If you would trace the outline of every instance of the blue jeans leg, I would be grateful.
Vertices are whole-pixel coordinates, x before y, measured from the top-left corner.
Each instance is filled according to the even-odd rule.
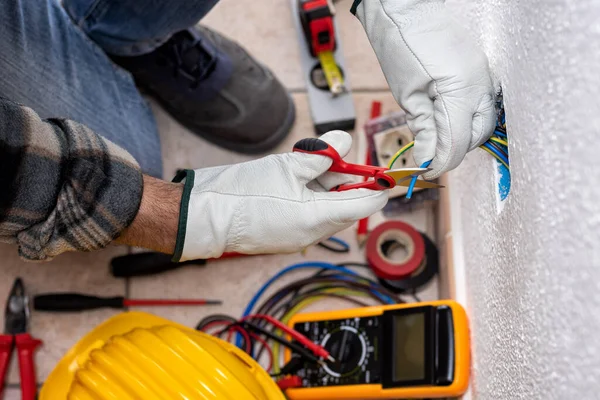
[[[174,33],[193,26],[205,15],[211,10],[218,0],[155,0],[151,1],[133,0],[64,0],[63,5],[76,23],[91,38],[110,54],[125,56],[139,55],[150,52],[164,42]]]
[[[137,159],[145,173],[155,176],[162,176],[160,145],[156,125],[149,106],[139,93],[130,75],[112,63],[103,50],[75,25],[64,9],[54,0],[1,0],[0,5],[0,95],[30,107],[44,118],[55,117],[64,117],[83,123],[99,134],[128,150]]]

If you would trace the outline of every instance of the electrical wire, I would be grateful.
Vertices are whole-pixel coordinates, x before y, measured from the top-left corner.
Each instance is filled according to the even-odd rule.
[[[357,273],[347,268],[338,266],[325,262],[305,262],[292,265],[283,269],[261,286],[252,298],[246,307],[242,315],[244,317],[251,313],[259,299],[270,286],[279,279],[290,272],[300,269],[313,268],[317,267],[318,268],[337,271],[354,276],[359,276]]]
[[[337,265],[324,262],[307,262],[291,265],[281,270],[259,288],[247,305],[240,321],[226,315],[216,315],[204,318],[198,325],[197,329],[212,333],[218,337],[235,335],[234,343],[258,361],[266,350],[270,371],[280,372],[280,346],[288,347],[292,353],[312,362],[323,362],[308,349],[318,353],[321,357],[329,355],[325,349],[306,338],[302,341],[287,324],[292,316],[312,303],[328,298],[336,298],[361,307],[367,306],[373,303],[380,304],[396,304],[404,301],[397,295],[385,288],[377,281],[350,269],[349,267],[368,268],[368,263],[348,262]],[[312,270],[317,270],[307,277],[301,278],[286,284],[273,293],[263,299],[267,290],[281,278],[293,272]],[[286,340],[285,334],[290,334],[300,342]],[[359,298],[370,298],[369,303]],[[214,332],[217,327],[223,328]]]
[[[494,152],[486,147],[480,147],[484,150],[493,156],[503,165],[508,169],[510,168],[509,165],[504,162],[504,161],[497,157],[496,156]]]
[[[291,309],[282,317],[281,322],[287,324],[293,315],[294,315],[303,309],[316,302],[322,299],[322,297],[318,296],[316,297],[312,297],[304,300]],[[274,360],[280,360],[280,346],[275,343],[272,348],[273,356]],[[273,371],[275,373],[279,372],[279,365],[277,361],[275,361]]]
[[[493,137],[492,137],[488,140],[497,143],[506,147],[508,146],[508,143],[506,141],[499,138]],[[506,135],[505,136],[506,138]]]
[[[242,321],[246,321],[249,319],[260,319],[266,321],[273,326],[293,338],[294,340],[300,342],[305,347],[311,351],[317,356],[334,362],[334,360],[326,349],[319,345],[311,341],[305,336],[293,329],[287,326],[278,320],[269,315],[259,314],[253,314],[243,318]]]
[[[413,196],[412,195],[418,177],[414,175],[411,179],[408,189],[407,188],[406,198],[409,199]],[[426,168],[431,164],[431,160],[430,160],[421,164],[420,168]]]
[[[326,240],[318,243],[317,245],[330,251],[336,253],[348,253],[350,250],[350,244],[345,241],[339,238],[332,236]],[[327,244],[329,242],[335,243],[340,246],[338,247],[334,247]]]
[[[397,151],[392,157],[389,163],[388,164],[388,169],[392,169],[392,167],[399,157],[414,146],[414,141],[412,141]]]
[[[249,321],[243,321],[242,324],[247,327],[247,329],[257,332],[275,341],[275,345],[277,343],[286,347],[300,355],[309,361],[319,363],[320,359],[311,352],[300,345],[294,342],[289,341],[283,337],[272,332],[262,328],[255,324]],[[274,362],[273,369],[276,373],[279,371],[277,360],[274,356]]]
[[[500,111],[494,135],[499,137],[492,136],[487,142],[479,147],[493,156],[508,169],[510,169],[509,165],[508,150],[508,144],[506,130],[506,118],[503,107],[501,100],[499,104]],[[399,157],[414,146],[414,141],[413,141],[398,150],[392,157],[388,165],[388,169],[391,169]],[[413,190],[416,177],[413,177],[409,186],[406,197],[410,198]],[[503,145],[506,149],[499,148],[493,144]],[[420,168],[426,168],[425,163],[423,163]]]
[[[223,314],[215,314],[208,316],[203,319],[197,324],[196,329],[196,330],[203,331],[208,325],[210,323],[214,321],[226,321],[230,323],[230,324],[234,324],[238,321],[236,319],[227,315]]]
[[[493,146],[489,143],[485,142],[482,146],[492,151],[493,155],[503,163],[508,168],[509,163],[507,158]]]
[[[507,151],[503,146],[498,144],[494,142],[489,141],[485,143],[485,144],[490,146],[497,150],[501,154],[507,159],[508,159],[508,155]]]
[[[343,300],[362,306],[367,304],[356,299],[355,296],[372,297],[375,302],[381,304],[392,304],[403,302],[396,294],[387,290],[377,281],[369,279],[359,274],[348,275],[336,269],[321,268],[311,277],[320,279],[305,279],[293,282],[283,287],[266,299],[257,308],[257,313],[268,314],[280,319],[284,315],[301,300],[312,297],[323,295],[327,297],[337,297]],[[344,262],[335,266],[340,267],[350,267],[369,268],[369,264],[356,262]],[[259,347],[257,358],[261,355],[264,349]],[[357,284],[348,283],[349,278]]]
[[[266,349],[268,355],[269,363],[267,368],[266,369],[267,372],[270,372],[273,367],[274,361],[272,350],[270,346],[268,345],[267,341],[258,335],[254,333],[251,332],[249,333],[251,337],[262,345],[262,348]],[[257,355],[256,359],[258,360],[259,358]]]

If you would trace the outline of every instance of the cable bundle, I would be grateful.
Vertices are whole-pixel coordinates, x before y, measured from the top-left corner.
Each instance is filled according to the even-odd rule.
[[[224,315],[216,315],[207,317],[198,324],[197,329],[206,332],[211,333],[230,342],[236,334],[236,345],[258,360],[265,351],[269,361],[267,370],[277,377],[293,374],[307,361],[321,363],[330,356],[324,349],[285,325],[292,316],[313,303],[326,298],[338,298],[361,307],[373,304],[394,304],[404,302],[398,295],[382,286],[379,282],[358,273],[348,267],[368,268],[368,264],[358,263],[346,263],[338,265],[322,262],[307,262],[293,265],[283,269],[264,284],[257,292],[247,306],[240,320]],[[260,302],[268,289],[282,278],[292,272],[316,269],[315,273],[287,284]],[[290,349],[293,355],[292,360],[282,368],[280,364],[281,346]],[[288,335],[295,341],[287,340]]]
[[[498,97],[498,104],[497,104],[499,111],[496,123],[496,128],[490,139],[480,146],[480,148],[486,151],[499,161],[503,165],[508,169],[510,169],[508,150],[508,139],[506,129],[506,122],[502,96],[501,92]],[[399,157],[414,146],[414,141],[409,143],[396,152],[388,164],[388,168],[391,169]],[[410,198],[412,194],[417,177],[413,177],[405,197]],[[431,161],[423,163],[420,167],[423,168],[428,167]]]

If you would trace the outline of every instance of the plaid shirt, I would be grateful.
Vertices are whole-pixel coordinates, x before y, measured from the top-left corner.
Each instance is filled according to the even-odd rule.
[[[133,220],[138,210],[142,194],[142,175],[138,165],[131,155],[121,148],[82,125],[72,121],[60,119],[43,120],[31,109],[0,98],[0,242],[17,244],[20,256],[26,260],[49,260],[60,253],[68,251],[89,251],[104,247],[120,234]]]

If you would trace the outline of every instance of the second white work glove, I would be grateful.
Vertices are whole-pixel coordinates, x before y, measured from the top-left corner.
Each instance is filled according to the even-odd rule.
[[[348,227],[356,221],[370,215],[383,208],[388,198],[388,191],[374,191],[363,189],[334,192],[327,191],[336,185],[348,180],[347,176],[325,172],[331,167],[331,159],[323,156],[301,153],[284,153],[240,164],[186,171],[185,184],[180,215],[180,221],[174,260],[180,261],[218,257],[225,252],[236,252],[245,254],[286,253],[298,251],[335,233]],[[348,152],[353,142],[349,134],[339,131],[332,131],[320,137],[338,151],[343,158]]]
[[[430,160],[432,171],[422,176],[427,179],[432,179],[458,166],[468,151],[475,149],[489,138],[495,125],[494,93],[487,57],[470,36],[450,15],[443,0],[355,0],[353,10],[363,25],[380,63],[394,97],[407,113],[408,126],[415,135],[414,159],[418,166]]]

